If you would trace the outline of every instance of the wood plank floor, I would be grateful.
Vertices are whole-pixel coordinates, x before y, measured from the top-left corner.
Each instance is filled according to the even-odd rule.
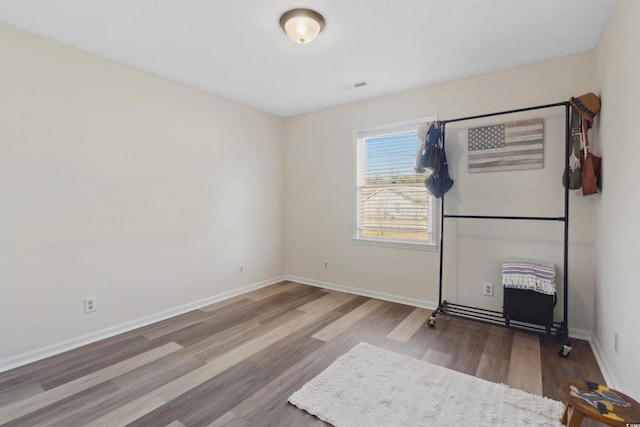
[[[429,310],[287,282],[282,282],[154,324],[0,374],[0,424],[14,426],[52,425],[57,426],[120,425],[143,426],[312,426],[324,423],[287,403],[288,396],[328,366],[338,357],[362,341],[475,376],[560,400],[559,383],[574,378],[604,383],[589,343],[572,339],[573,350],[567,359],[558,358],[555,350],[563,343],[556,338],[535,335],[449,316],[438,315],[436,328],[427,327]]]

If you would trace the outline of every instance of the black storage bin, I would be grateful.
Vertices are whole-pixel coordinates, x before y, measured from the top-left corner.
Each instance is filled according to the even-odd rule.
[[[553,326],[553,311],[556,301],[556,294],[551,295],[527,289],[523,289],[504,287],[503,312],[503,316],[507,326],[513,321],[518,321],[545,326],[547,333],[550,333]]]

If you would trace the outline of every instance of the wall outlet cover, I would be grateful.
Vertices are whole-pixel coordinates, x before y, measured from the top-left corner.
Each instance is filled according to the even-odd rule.
[[[84,298],[84,312],[85,314],[95,312],[97,308],[97,304],[96,297],[86,297],[88,298]]]
[[[493,296],[494,294],[494,287],[493,283],[488,282],[484,282],[483,285],[483,295],[486,296]]]

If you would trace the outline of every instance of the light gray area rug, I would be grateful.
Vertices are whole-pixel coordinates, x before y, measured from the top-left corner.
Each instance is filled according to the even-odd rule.
[[[387,426],[562,426],[559,421],[564,406],[560,402],[494,383],[402,355],[361,342],[289,397],[289,402],[326,422],[338,427]]]

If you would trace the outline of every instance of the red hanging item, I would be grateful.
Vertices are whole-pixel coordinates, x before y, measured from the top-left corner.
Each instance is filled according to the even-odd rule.
[[[597,189],[601,187],[601,158],[591,153],[589,149],[588,132],[587,120],[582,120],[583,135],[585,142],[585,148],[584,146],[585,155],[581,156],[582,176],[582,191],[584,196],[590,195],[599,193]]]

